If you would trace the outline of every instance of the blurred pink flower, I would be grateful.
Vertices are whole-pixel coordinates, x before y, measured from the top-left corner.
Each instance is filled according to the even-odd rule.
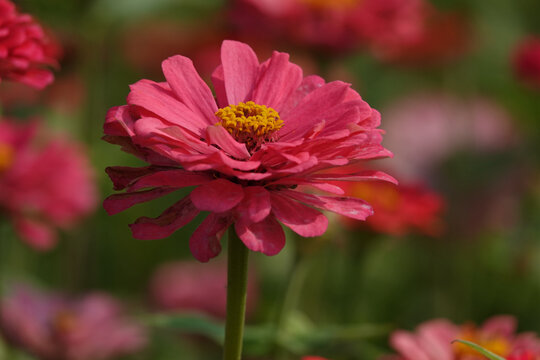
[[[514,72],[522,81],[536,88],[540,89],[540,37],[536,36],[531,36],[522,40],[517,47],[514,54],[513,59]]]
[[[37,249],[45,250],[54,246],[56,240],[55,227],[66,228],[72,226],[75,222],[95,208],[97,197],[91,167],[81,146],[63,137],[38,134],[39,129],[37,123],[21,125],[4,119],[0,121],[0,208],[12,221],[18,233],[28,244]]]
[[[226,300],[227,266],[226,262],[218,261],[205,265],[192,261],[181,261],[161,265],[152,277],[150,284],[150,292],[151,300],[157,309],[167,311],[201,312],[217,318],[224,319],[226,314]],[[254,272],[250,270],[248,279],[247,298],[247,317],[254,312],[258,297],[257,280]],[[213,294],[209,298],[208,294]]]
[[[110,108],[104,128],[106,140],[152,164],[141,168],[113,167],[107,169],[116,190],[128,189],[126,193],[111,195],[103,204],[109,214],[118,213],[136,204],[160,197],[187,186],[197,186],[190,194],[176,203],[157,218],[140,217],[131,227],[134,237],[141,239],[165,238],[189,222],[201,211],[211,212],[190,238],[190,250],[198,260],[205,262],[219,254],[221,234],[233,223],[237,234],[249,249],[269,255],[276,255],[285,246],[285,236],[278,220],[303,237],[318,236],[325,232],[328,222],[324,215],[307,205],[362,220],[371,214],[371,208],[365,201],[353,198],[312,195],[295,188],[302,185],[341,195],[344,191],[328,182],[378,179],[395,181],[384,173],[371,171],[352,174],[335,174],[331,170],[352,162],[389,156],[389,152],[381,146],[380,117],[348,84],[338,81],[327,83],[318,76],[303,77],[301,68],[288,61],[289,54],[274,52],[270,59],[260,64],[253,50],[245,44],[233,41],[224,41],[221,54],[222,62],[212,77],[218,105],[211,91],[199,76],[190,59],[178,55],[165,60],[162,65],[166,80],[163,84],[143,79],[132,86],[126,105]]]
[[[343,187],[346,195],[365,199],[373,206],[374,214],[367,219],[364,224],[350,219],[342,218],[343,222],[350,227],[369,226],[373,231],[397,236],[401,236],[411,232],[418,232],[432,236],[440,235],[443,229],[441,215],[444,205],[443,197],[419,184],[402,184],[397,185],[385,182],[365,182],[361,183],[351,182]]]
[[[46,68],[49,66],[56,66],[59,50],[56,45],[48,38],[39,24],[35,22],[30,15],[18,13],[13,3],[8,0],[0,0],[0,80],[5,78],[26,84],[39,89],[43,88],[52,82],[54,78],[52,72]]]
[[[399,100],[383,111],[385,118],[385,129],[389,132],[385,136],[385,145],[394,152],[395,157],[389,166],[407,181],[415,181],[423,178],[436,165],[457,151],[468,149],[483,151],[488,151],[504,149],[515,142],[517,135],[512,119],[506,111],[495,103],[483,98],[475,98],[464,100],[447,95],[439,94],[416,94]]]
[[[340,0],[336,1],[318,0],[273,0],[269,1],[247,0],[237,0],[231,13],[233,20],[241,31],[269,36],[292,39],[303,44],[325,47],[335,50],[342,49],[346,50],[365,46],[390,47],[415,40],[421,34],[424,18],[425,2],[421,0]]]
[[[146,344],[146,334],[140,326],[129,321],[124,314],[121,306],[118,302],[107,295],[98,293],[87,295],[79,299],[69,299],[59,294],[47,293],[25,286],[20,286],[13,289],[0,303],[0,327],[3,334],[12,344],[25,349],[41,359],[58,360],[103,360],[138,351]]]
[[[508,316],[496,316],[487,320],[480,328],[470,323],[459,326],[443,319],[432,320],[419,325],[415,333],[399,330],[393,333],[390,340],[392,347],[397,351],[399,355],[385,359],[406,360],[481,360],[486,358],[466,345],[452,342],[457,339],[471,341],[500,356],[510,359],[522,359],[524,354],[531,352],[537,354],[540,349],[540,341],[534,333],[522,333],[516,334],[516,321],[514,317]]]

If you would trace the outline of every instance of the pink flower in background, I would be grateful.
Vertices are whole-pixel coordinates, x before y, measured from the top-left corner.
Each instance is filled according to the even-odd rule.
[[[157,309],[165,311],[186,312],[197,312],[209,315],[217,318],[224,319],[226,314],[226,300],[227,266],[225,262],[217,261],[205,265],[192,261],[181,261],[161,265],[152,277],[150,284],[150,293],[151,301]],[[247,298],[247,317],[254,312],[258,297],[257,279],[254,272],[250,270],[248,279]]]
[[[141,327],[127,319],[120,304],[108,295],[95,293],[87,295],[78,299],[71,299],[58,294],[42,292],[27,286],[20,286],[15,288],[0,301],[0,327],[3,334],[10,343],[22,348],[41,359],[60,360],[104,360],[139,351],[146,343],[146,335]]]
[[[16,9],[14,4],[8,0],[0,0],[0,80],[4,79],[8,79],[26,84],[39,89],[43,88],[52,82],[54,78],[52,72],[46,67],[56,66],[59,54],[59,50],[55,44],[48,38],[39,24],[35,22],[31,16],[27,14],[19,14]]]
[[[536,37],[531,36],[531,37],[525,39],[520,43],[515,51],[513,61],[514,71],[517,77],[518,77],[524,82],[536,88],[540,89],[540,37],[536,36]]]
[[[95,208],[97,197],[91,168],[85,153],[81,146],[63,137],[38,134],[40,130],[37,123],[23,125],[4,119],[0,121],[0,211],[4,212],[13,223],[18,234],[32,247],[43,250],[51,248],[56,242],[55,227],[64,228],[70,227],[82,217],[90,213]]]
[[[513,125],[513,121],[507,111],[494,102],[481,98],[474,98],[465,100],[442,94],[416,94],[399,100],[383,111],[385,118],[385,128],[388,132],[385,136],[385,145],[393,151],[396,155],[389,166],[406,181],[413,182],[423,178],[428,174],[441,162],[456,152],[467,149],[481,151],[495,151],[507,148],[517,140],[517,132]]]
[[[134,237],[141,239],[155,239],[167,237],[188,223],[201,211],[211,212],[190,238],[190,248],[195,258],[204,262],[219,254],[221,234],[232,224],[240,238],[249,249],[269,255],[277,254],[285,244],[285,235],[278,220],[302,236],[319,236],[325,232],[328,222],[325,216],[310,206],[362,220],[372,213],[371,207],[363,200],[349,197],[320,196],[304,192],[302,186],[342,195],[343,190],[329,182],[379,179],[395,181],[385,173],[369,171],[352,174],[337,174],[331,170],[352,162],[389,156],[389,152],[381,146],[380,117],[348,84],[338,81],[327,83],[318,76],[303,77],[301,68],[288,61],[288,54],[275,52],[269,60],[260,64],[252,48],[242,43],[227,40],[222,44],[221,63],[212,76],[217,102],[208,86],[201,80],[190,59],[178,55],[165,60],[162,65],[166,80],[163,84],[144,79],[131,86],[126,105],[110,109],[104,127],[106,140],[148,162],[150,166],[140,168],[112,167],[107,169],[116,190],[127,189],[126,193],[111,195],[103,204],[109,214],[118,213],[136,204],[158,198],[187,186],[197,186],[190,194],[177,202],[157,218],[140,217],[131,227]]]
[[[463,325],[456,325],[444,319],[432,320],[419,325],[414,333],[401,330],[394,332],[391,337],[390,342],[399,355],[384,359],[405,360],[481,360],[486,358],[466,345],[452,342],[457,339],[471,341],[500,356],[513,360],[520,359],[528,359],[528,354],[537,354],[540,349],[540,341],[534,333],[522,333],[516,334],[516,319],[510,316],[496,316],[489,319],[480,327],[467,323]]]
[[[373,231],[397,236],[401,236],[411,232],[418,232],[432,236],[440,235],[443,229],[441,215],[444,205],[442,197],[436,193],[419,184],[403,184],[397,185],[385,182],[351,182],[343,187],[347,195],[364,199],[373,206],[374,214],[367,219],[365,223],[343,218],[345,224],[351,227],[369,226]]]
[[[231,13],[234,22],[242,32],[250,33],[254,32],[263,36],[279,37],[294,40],[299,43],[327,48],[344,50],[357,48],[361,46],[369,46],[386,47],[413,41],[421,34],[424,19],[425,3],[421,0],[339,0],[335,1],[317,0],[275,0],[269,1],[247,0],[238,0]]]

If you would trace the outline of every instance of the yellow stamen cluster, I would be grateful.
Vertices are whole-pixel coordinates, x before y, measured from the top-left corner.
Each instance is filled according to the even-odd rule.
[[[332,10],[330,9],[339,10],[343,10],[352,8],[359,4],[360,0],[299,0],[308,6],[316,9],[327,10]]]
[[[499,336],[487,338],[478,331],[473,328],[465,328],[457,338],[475,343],[488,350],[500,356],[505,357],[510,354],[511,347],[509,342],[506,338]],[[478,356],[477,352],[468,346],[460,343],[453,343],[454,351],[457,356],[457,359],[465,358],[469,358],[472,356]]]
[[[222,126],[238,141],[246,144],[248,150],[253,150],[260,146],[262,143],[274,140],[275,134],[283,125],[283,121],[281,120],[277,111],[264,105],[259,105],[251,101],[242,102],[237,105],[232,105],[219,109],[215,114],[221,121],[216,124]]]
[[[13,149],[10,145],[6,144],[0,143],[0,172],[4,171],[12,165],[14,158],[14,151]]]

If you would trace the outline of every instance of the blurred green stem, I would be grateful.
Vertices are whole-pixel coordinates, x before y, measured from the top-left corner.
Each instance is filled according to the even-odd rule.
[[[247,291],[248,260],[249,250],[238,237],[233,226],[229,229],[228,252],[227,299],[227,310],[225,336],[224,351],[224,360],[240,360],[241,358],[245,315]]]

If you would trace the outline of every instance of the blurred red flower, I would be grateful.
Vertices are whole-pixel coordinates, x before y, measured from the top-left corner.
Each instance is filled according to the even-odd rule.
[[[367,219],[365,223],[362,223],[348,219],[344,219],[346,224],[353,227],[368,225],[373,231],[398,236],[404,235],[411,232],[418,232],[432,236],[440,235],[443,229],[442,221],[440,217],[444,206],[444,202],[441,196],[419,184],[403,184],[397,185],[385,182],[368,182],[358,183],[352,182],[342,187],[346,195],[364,199],[373,206],[374,214]]]
[[[56,240],[55,227],[68,228],[78,220],[92,211],[96,207],[97,196],[93,178],[93,173],[85,153],[81,145],[59,136],[50,136],[40,129],[37,123],[21,125],[3,118],[0,122],[0,208],[12,221],[18,234],[30,245],[36,249],[45,250],[54,246]]]
[[[122,305],[108,295],[95,293],[87,295],[78,299],[71,299],[59,294],[43,292],[28,286],[19,285],[0,301],[0,327],[3,334],[10,343],[22,348],[41,359],[52,360],[104,360],[139,351],[146,343],[146,335],[144,330],[138,325],[129,321],[123,312]]]
[[[285,244],[285,236],[278,220],[303,237],[318,236],[326,231],[328,220],[319,211],[306,205],[362,220],[371,214],[371,207],[364,201],[356,198],[312,195],[295,188],[302,185],[341,195],[343,190],[328,182],[380,179],[390,181],[395,180],[384,173],[370,171],[351,174],[336,174],[330,170],[356,161],[387,157],[390,153],[381,146],[380,114],[369,106],[348,84],[338,81],[327,83],[318,76],[303,77],[301,68],[289,62],[289,54],[274,52],[271,58],[261,64],[250,47],[240,42],[224,41],[221,53],[222,64],[216,69],[212,78],[217,97],[217,103],[210,89],[199,76],[190,59],[178,55],[163,61],[163,70],[167,81],[163,83],[142,80],[133,85],[125,106],[115,107],[109,110],[104,128],[107,140],[151,164],[142,168],[112,167],[107,169],[116,190],[127,189],[127,193],[112,195],[103,204],[109,214],[118,213],[136,204],[160,197],[187,186],[197,186],[190,194],[176,203],[157,218],[140,217],[131,227],[134,237],[141,239],[155,239],[167,237],[188,223],[201,211],[211,212],[190,238],[191,253],[199,260],[205,262],[219,254],[221,234],[233,223],[237,234],[249,249],[269,255],[278,254]]]
[[[423,24],[425,3],[421,0],[344,0],[332,1],[310,0],[276,0],[268,1],[246,0],[237,0],[231,14],[233,21],[242,32],[252,33],[295,40],[300,43],[338,50],[352,49],[367,45],[371,46],[386,47],[413,41],[420,35]]]
[[[540,37],[532,36],[523,40],[522,40],[515,51],[513,60],[514,70],[517,76],[524,82],[536,88],[540,89]]]
[[[539,354],[540,348],[540,341],[534,333],[522,333],[516,334],[516,321],[514,317],[508,316],[496,316],[487,320],[481,327],[477,327],[473,324],[469,323],[459,326],[443,319],[431,320],[420,325],[415,333],[399,330],[393,333],[390,340],[392,347],[398,351],[399,355],[385,358],[399,360],[481,360],[486,358],[462,343],[452,343],[455,339],[465,340],[475,343],[492,352],[508,359],[528,359],[528,354]]]
[[[167,311],[200,312],[217,318],[224,319],[226,314],[227,263],[220,261],[213,262],[205,265],[192,261],[181,261],[161,265],[152,277],[150,284],[150,293],[151,301],[157,309]],[[254,272],[250,270],[248,279],[247,296],[247,317],[254,312],[258,297],[258,291],[257,280]]]
[[[0,0],[0,80],[4,79],[8,79],[26,84],[35,88],[42,89],[53,81],[54,77],[51,71],[46,68],[50,66],[57,66],[57,59],[59,55],[59,49],[55,43],[47,36],[42,28],[30,15],[18,13],[13,3],[8,0]]]

